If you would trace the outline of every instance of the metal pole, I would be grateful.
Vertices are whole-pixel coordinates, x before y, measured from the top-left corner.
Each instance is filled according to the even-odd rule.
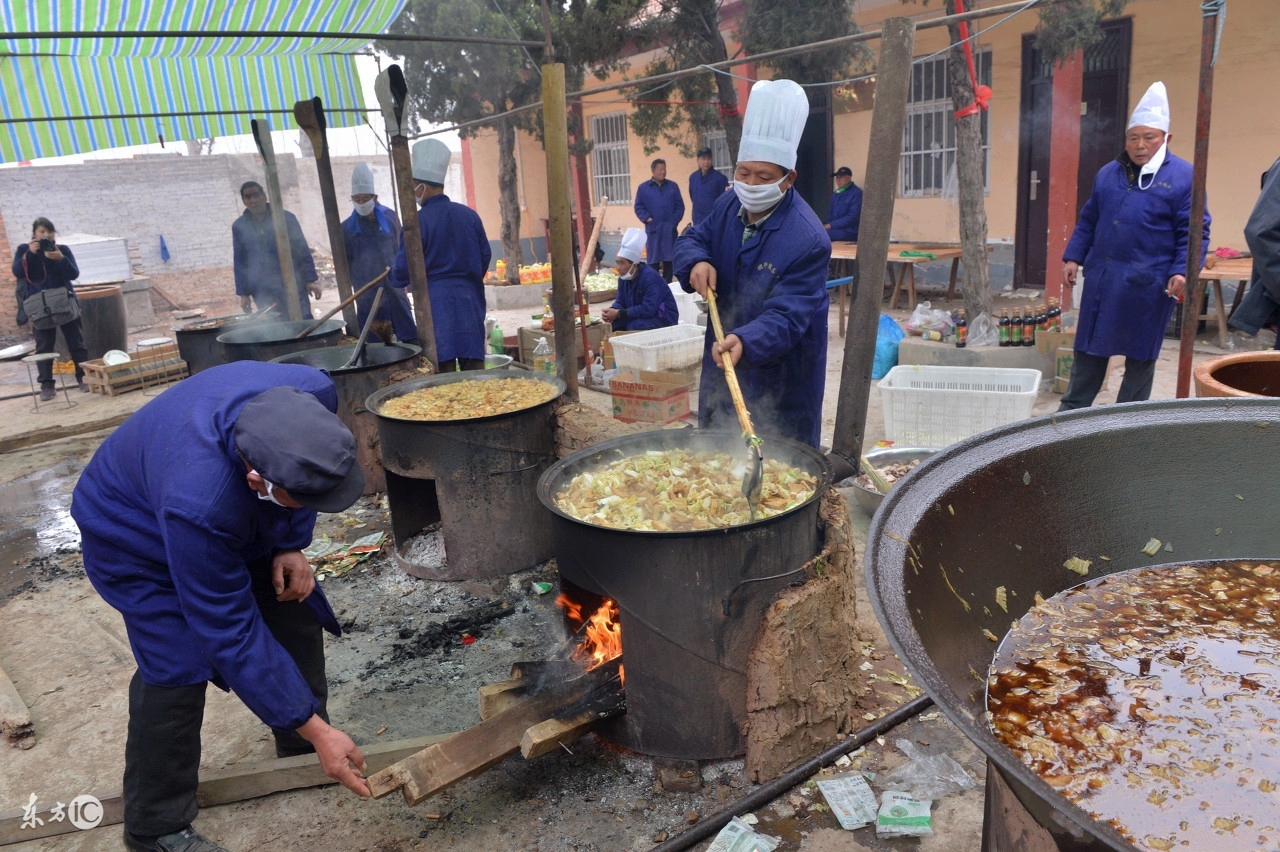
[[[476,44],[522,47],[543,47],[543,42],[527,40],[473,37],[451,37],[434,35],[295,30],[133,30],[119,31],[113,30],[65,31],[0,32],[0,40],[45,41],[80,40],[131,40],[153,38],[230,39],[242,38],[255,39],[292,39],[325,40],[335,39],[372,41],[457,43],[465,45]]]
[[[1214,68],[1213,63],[1218,18],[1218,14],[1208,14],[1203,17],[1199,91],[1198,95],[1186,280],[1182,306],[1176,397],[1180,399],[1187,398],[1190,392],[1194,346],[1204,292],[1204,283],[1199,277],[1205,206],[1205,187],[1207,171]]]
[[[914,21],[898,16],[884,21],[877,75],[876,94],[870,134],[858,247],[858,274],[847,328],[831,460],[844,477],[856,472],[864,438],[876,336],[890,240],[915,31]]]
[[[295,104],[294,113],[299,126],[306,132],[312,146],[316,163],[319,183],[340,302],[348,300],[352,294],[352,286],[342,227],[327,140],[325,115],[322,100],[318,96],[309,100],[299,101]],[[342,309],[348,335],[359,335],[356,311],[353,304],[349,303]]]
[[[576,401],[578,394],[573,308],[575,281],[572,248],[572,220],[570,208],[568,170],[569,166],[564,67],[561,63],[542,65],[542,92],[544,105],[544,133],[547,167],[548,207],[551,244],[548,251],[552,265],[552,311],[554,319],[554,334],[558,376],[567,384],[569,397]]]
[[[289,318],[296,321],[303,319],[291,249],[284,212],[277,167],[269,126],[265,119],[251,119],[251,129],[263,160],[279,262],[282,274],[285,303]]]
[[[405,251],[420,345],[433,373],[439,373],[439,362],[436,347],[426,268],[412,174],[411,156],[402,123],[407,86],[399,66],[394,64],[378,75],[375,81],[375,91],[383,113],[384,121],[389,138],[394,177],[400,206],[403,235],[402,244]]]

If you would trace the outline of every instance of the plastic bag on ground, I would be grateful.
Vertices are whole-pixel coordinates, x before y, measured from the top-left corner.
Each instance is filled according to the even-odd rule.
[[[895,321],[887,315],[881,314],[878,328],[875,353],[872,370],[872,380],[882,379],[898,362],[898,353],[899,343],[906,335]]]
[[[966,346],[999,346],[998,326],[989,313],[980,313],[969,323],[966,341]]]
[[[961,765],[947,754],[929,754],[908,739],[895,740],[895,745],[909,758],[908,762],[876,777],[874,784],[884,790],[908,791],[917,800],[935,800],[955,792],[961,792],[975,787],[977,783]]]
[[[906,330],[913,334],[919,334],[925,330],[932,330],[947,334],[952,330],[953,324],[948,312],[940,309],[932,309],[930,301],[923,301],[918,303],[911,316],[906,323]]]

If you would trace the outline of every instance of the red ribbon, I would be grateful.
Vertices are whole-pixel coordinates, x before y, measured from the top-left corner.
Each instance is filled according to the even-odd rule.
[[[955,117],[958,119],[978,114],[980,110],[987,110],[992,93],[990,87],[978,84],[969,35],[967,22],[961,21],[958,26],[968,66],[975,99],[974,103],[955,112]],[[956,14],[964,14],[964,0],[956,0]]]

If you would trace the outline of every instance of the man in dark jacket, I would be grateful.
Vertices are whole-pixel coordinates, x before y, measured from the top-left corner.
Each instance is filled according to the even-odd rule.
[[[1253,267],[1249,288],[1239,306],[1228,321],[1230,325],[1254,336],[1262,327],[1274,325],[1280,318],[1280,158],[1263,175],[1261,193],[1245,226],[1245,238],[1253,258]],[[1273,348],[1280,349],[1280,333]]]
[[[832,241],[857,241],[863,195],[863,190],[854,183],[851,168],[841,167],[832,175],[837,185],[830,202],[829,223],[825,226]]]
[[[689,176],[689,196],[692,209],[692,225],[696,225],[709,215],[713,206],[728,187],[729,181],[721,172],[713,168],[713,153],[711,148],[703,148],[697,152],[698,169]]]
[[[274,304],[273,313],[284,318],[289,313],[271,212],[264,189],[256,181],[246,181],[239,190],[246,210],[232,225],[233,265],[236,294],[240,297],[242,310],[249,311],[251,297],[256,310],[262,310]],[[307,295],[317,299],[322,296],[312,255],[297,219],[291,212],[284,211],[302,318],[313,319]]]
[[[677,184],[666,179],[667,166],[664,159],[655,159],[651,164],[651,179],[646,181],[637,188],[634,204],[635,213],[645,228],[647,240],[647,262],[657,270],[665,281],[671,281],[675,242],[679,224],[685,214],[685,204]]]
[[[234,692],[274,733],[279,757],[316,751],[323,771],[363,797],[370,793],[360,774],[364,756],[347,735],[327,723],[322,627],[337,635],[339,626],[302,551],[311,541],[317,511],[340,512],[357,499],[365,485],[352,435],[336,416],[337,392],[327,374],[307,366],[242,361],[213,367],[179,383],[136,412],[104,441],[82,474],[73,493],[71,513],[81,532],[85,573],[101,596],[122,614],[138,667],[129,687],[129,719],[123,784],[125,844],[129,850],[222,850],[189,827],[196,816],[201,724],[207,681]]]
[[[353,288],[358,289],[383,274],[385,270],[393,265],[400,244],[401,227],[394,211],[380,204],[376,195],[372,170],[364,163],[358,163],[353,171],[351,200],[354,206],[353,213],[341,225]],[[359,327],[364,328],[379,288],[383,294],[376,319],[391,323],[397,340],[406,343],[418,343],[418,332],[405,289],[394,287],[384,279],[384,283],[357,298],[357,315]]]

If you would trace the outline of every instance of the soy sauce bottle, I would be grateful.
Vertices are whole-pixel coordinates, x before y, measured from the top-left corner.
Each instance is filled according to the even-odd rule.
[[[965,348],[967,344],[967,319],[965,310],[960,310],[956,319],[956,333],[955,346],[958,348]]]
[[[1014,312],[1011,322],[1010,329],[1010,345],[1015,346],[1021,346],[1023,342],[1024,328],[1024,321],[1022,315],[1022,308],[1017,308]]]
[[[1049,330],[1053,332],[1061,332],[1061,320],[1062,312],[1057,299],[1053,299],[1050,303],[1048,314],[1049,326]]]
[[[1008,309],[1004,308],[998,323],[999,346],[1003,347],[1007,347],[1011,345],[1011,324]]]
[[[1032,307],[1027,309],[1027,313],[1024,319],[1023,337],[1022,344],[1025,347],[1034,345],[1038,319],[1036,308]]]

